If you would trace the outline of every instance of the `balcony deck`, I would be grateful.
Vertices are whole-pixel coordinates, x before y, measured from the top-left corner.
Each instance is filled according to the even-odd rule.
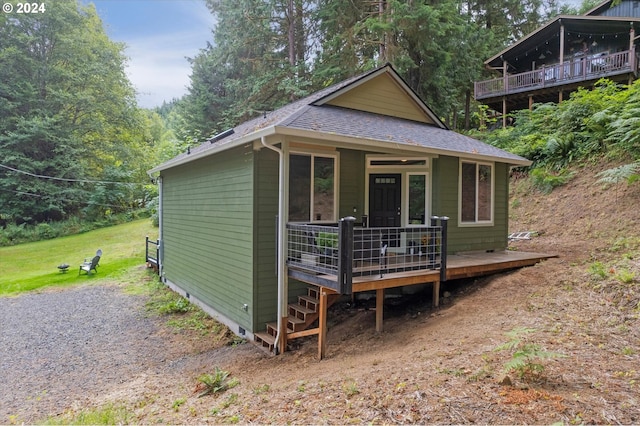
[[[450,280],[487,275],[495,273],[528,266],[532,266],[546,259],[558,256],[553,254],[513,251],[504,251],[500,252],[485,252],[451,255],[447,256],[446,280]],[[387,273],[382,276],[378,275],[373,275],[353,277],[352,288],[353,293],[428,283],[440,282],[441,277],[440,270],[422,270]],[[318,283],[305,280],[304,274],[298,274],[294,269],[290,269],[290,277],[312,284]],[[318,277],[329,282],[336,282],[338,276],[332,275],[322,275]],[[439,302],[434,298],[434,305]]]
[[[638,57],[633,49],[611,54],[604,53],[577,58],[573,58],[564,62],[546,66],[532,71],[514,74],[488,80],[475,82],[474,87],[475,99],[488,104],[495,102],[505,96],[526,95],[555,88],[557,90],[564,86],[578,87],[589,81],[595,81],[601,78],[613,78],[632,74],[637,77],[638,65]]]

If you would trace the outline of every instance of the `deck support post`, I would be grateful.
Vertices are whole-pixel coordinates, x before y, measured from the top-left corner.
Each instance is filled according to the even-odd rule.
[[[434,281],[432,284],[432,296],[433,302],[432,300],[432,305],[434,308],[439,306],[440,283],[438,279],[438,281]]]
[[[321,361],[325,357],[326,353],[326,345],[327,323],[328,292],[322,287],[320,289],[320,299],[319,312],[318,325],[319,329],[318,338],[318,357]]]
[[[277,344],[278,349],[278,353],[282,353],[286,352],[287,344],[287,330],[288,316],[282,318],[281,324],[281,328],[279,331],[279,338]]]
[[[377,289],[376,292],[376,332],[383,332],[383,321],[384,295],[384,289]]]

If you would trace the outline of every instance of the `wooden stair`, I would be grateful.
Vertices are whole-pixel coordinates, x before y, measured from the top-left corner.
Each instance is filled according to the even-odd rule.
[[[298,296],[298,303],[292,303],[288,305],[287,329],[287,340],[314,334],[313,329],[308,333],[304,333],[319,318],[320,298],[320,287],[308,287],[306,295]],[[256,344],[272,353],[275,346],[278,327],[276,322],[270,322],[266,324],[266,331],[262,332],[258,332],[254,334]],[[339,294],[327,289],[324,291],[329,291],[327,302],[327,308],[337,301]]]

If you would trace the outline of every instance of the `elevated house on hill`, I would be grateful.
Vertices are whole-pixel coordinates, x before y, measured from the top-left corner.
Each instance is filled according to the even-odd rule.
[[[528,166],[530,161],[449,130],[424,102],[413,92],[389,64],[347,80],[237,126],[149,171],[160,184],[160,232],[157,264],[162,281],[202,307],[236,333],[277,352],[285,350],[288,339],[315,334],[319,335],[319,356],[324,356],[327,306],[340,295],[374,290],[378,304],[376,328],[382,330],[382,306],[385,290],[431,283],[437,304],[440,281],[533,264],[542,256],[506,251],[508,228],[508,187],[510,166]],[[456,260],[461,252],[467,256]]]
[[[579,87],[591,88],[601,77],[629,85],[638,75],[639,56],[636,46],[640,24],[640,0],[624,0],[617,2],[610,0],[603,2],[583,15],[560,15],[536,30],[485,61],[485,66],[499,74],[495,78],[474,82],[475,99],[505,116],[515,110],[530,108],[534,102],[560,102]]]

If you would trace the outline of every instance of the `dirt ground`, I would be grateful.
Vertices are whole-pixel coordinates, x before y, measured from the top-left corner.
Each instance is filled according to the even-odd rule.
[[[472,423],[511,424],[631,424],[640,422],[640,196],[640,185],[605,188],[593,181],[601,166],[577,170],[573,182],[546,195],[538,194],[522,181],[512,182],[511,231],[538,231],[539,237],[510,244],[514,250],[554,253],[560,256],[529,268],[478,279],[444,283],[440,291],[445,292],[440,308],[431,308],[430,291],[385,305],[384,333],[375,332],[375,312],[338,303],[329,311],[328,358],[317,360],[317,339],[310,337],[295,342],[295,348],[278,357],[270,356],[249,343],[231,347],[198,336],[197,332],[178,332],[162,326],[174,367],[153,375],[143,370],[93,396],[81,406],[68,405],[67,414],[93,407],[124,406],[135,415],[128,421],[147,424],[264,423],[328,424],[371,423],[465,424]],[[537,374],[520,377],[516,371],[504,371],[515,350],[495,350],[511,339],[505,334],[522,327],[532,331],[521,335],[523,343],[538,345],[542,355],[551,353],[564,355],[534,360],[545,368]],[[216,366],[229,372],[238,385],[224,392],[200,397],[198,376],[212,372]]]

